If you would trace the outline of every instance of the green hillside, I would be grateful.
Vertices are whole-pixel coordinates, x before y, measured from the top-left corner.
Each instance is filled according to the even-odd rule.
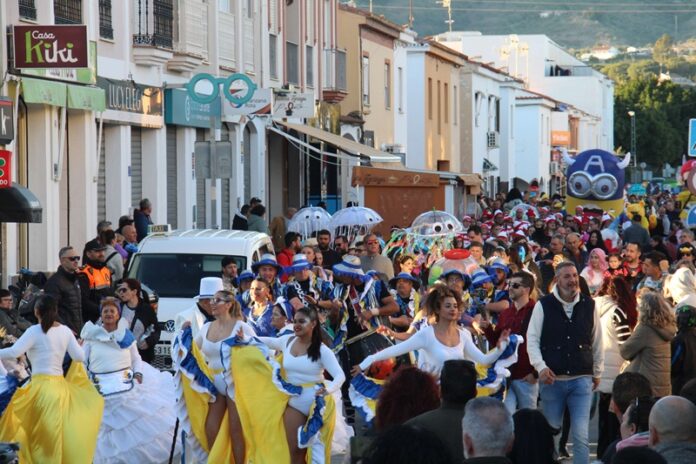
[[[664,33],[670,34],[677,42],[686,40],[696,35],[696,2],[692,0],[489,0],[482,1],[451,0],[453,30],[479,31],[485,34],[520,34],[543,33],[565,47],[578,49],[600,44],[639,46],[651,45]],[[413,6],[414,28],[422,36],[432,35],[447,30],[447,11],[438,0],[410,0]],[[397,24],[408,23],[409,0],[372,0],[373,12],[384,16]],[[361,8],[369,8],[369,0],[358,0],[354,3]]]

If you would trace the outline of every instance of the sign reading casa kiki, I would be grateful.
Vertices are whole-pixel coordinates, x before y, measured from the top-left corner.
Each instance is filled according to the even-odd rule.
[[[49,25],[21,26],[13,25],[14,63],[16,69],[29,68],[88,68],[88,45],[86,25]]]

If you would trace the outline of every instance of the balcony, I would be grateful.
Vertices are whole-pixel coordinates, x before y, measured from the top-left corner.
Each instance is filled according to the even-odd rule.
[[[546,77],[589,77],[593,76],[596,72],[592,67],[588,66],[565,66],[557,65],[553,64],[547,68],[545,73]]]
[[[161,66],[172,58],[174,13],[173,0],[134,0],[134,28],[136,32],[133,36],[133,58],[137,64],[145,66]]]
[[[20,18],[32,21],[36,21],[37,17],[37,12],[34,0],[19,0],[19,10]]]
[[[346,63],[346,51],[339,49],[324,49],[323,72],[323,92],[322,99],[330,103],[338,103],[344,99],[347,94]]]

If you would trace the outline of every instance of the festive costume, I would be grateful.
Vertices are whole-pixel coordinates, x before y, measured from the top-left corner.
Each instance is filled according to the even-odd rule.
[[[88,322],[82,330],[81,337],[85,341],[84,348],[89,377],[105,400],[103,417],[94,458],[94,463],[128,463],[137,462],[160,463],[168,462],[176,422],[174,385],[171,375],[157,370],[141,360],[134,335],[128,328],[128,320],[121,318],[116,330],[109,332],[99,325]],[[134,381],[134,373],[142,373],[142,384]]]
[[[29,382],[17,389],[0,421],[0,441],[20,443],[20,462],[25,463],[92,463],[104,406],[104,401],[87,377],[83,364],[84,353],[70,330],[62,325],[50,328],[47,333],[43,332],[39,324],[28,329],[12,347],[0,349],[0,358],[16,358],[26,353],[32,364],[33,374]],[[62,365],[66,351],[73,360],[66,376],[63,376]]]

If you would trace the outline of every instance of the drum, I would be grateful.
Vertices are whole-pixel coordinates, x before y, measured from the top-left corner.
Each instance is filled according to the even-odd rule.
[[[369,331],[347,340],[346,344],[348,351],[351,365],[356,365],[360,363],[368,356],[384,349],[392,345],[392,342],[386,337],[374,331]],[[396,358],[390,358],[386,360],[373,363],[365,373],[366,376],[382,380],[386,379],[392,372],[396,364]]]

